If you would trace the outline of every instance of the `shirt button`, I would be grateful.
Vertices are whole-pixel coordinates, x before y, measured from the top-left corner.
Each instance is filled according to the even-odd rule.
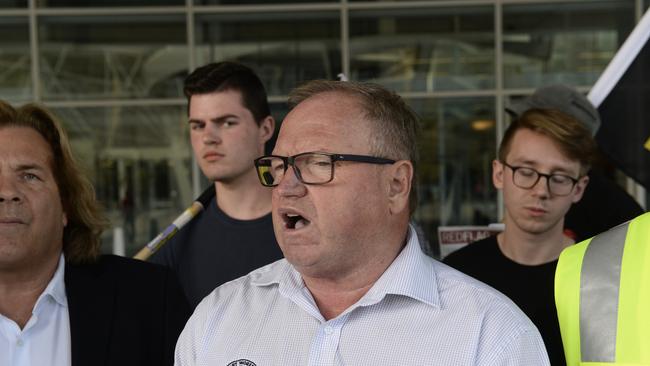
[[[330,326],[326,326],[324,329],[324,330],[327,335],[331,335],[333,332],[334,331],[332,327]]]
[[[22,347],[24,345],[24,341],[22,339],[18,339],[16,343],[18,347]]]

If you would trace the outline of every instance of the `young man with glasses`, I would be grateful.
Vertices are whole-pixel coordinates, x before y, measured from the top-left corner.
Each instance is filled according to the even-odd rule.
[[[534,326],[517,307],[502,294],[422,254],[414,229],[408,223],[416,203],[413,182],[417,160],[418,119],[399,96],[376,85],[331,81],[312,81],[292,92],[289,103],[294,106],[284,121],[273,153],[255,161],[260,182],[272,191],[272,212],[275,233],[285,258],[221,286],[203,300],[184,329],[176,348],[176,365],[418,365],[547,365],[548,361],[541,338]]]
[[[488,284],[507,295],[531,318],[542,334],[552,365],[564,365],[565,363],[554,300],[554,276],[558,258],[562,250],[575,242],[564,233],[564,217],[572,204],[580,200],[589,180],[587,174],[594,156],[596,145],[588,129],[578,120],[571,115],[552,109],[529,109],[512,122],[506,131],[498,153],[498,159],[493,161],[493,182],[496,188],[502,191],[505,209],[504,218],[505,229],[502,233],[471,244],[449,255],[444,262]]]
[[[195,157],[204,175],[215,186],[216,196],[201,214],[183,228],[152,258],[153,262],[168,265],[176,270],[183,287],[193,308],[214,288],[282,257],[273,233],[271,214],[271,196],[267,189],[259,185],[253,163],[253,159],[264,153],[266,144],[274,133],[274,120],[270,113],[265,90],[260,80],[250,68],[233,62],[220,62],[199,67],[185,79],[184,92],[188,100],[188,121],[191,143]]]

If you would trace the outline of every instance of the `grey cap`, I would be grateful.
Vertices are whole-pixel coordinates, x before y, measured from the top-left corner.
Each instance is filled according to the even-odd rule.
[[[576,90],[566,85],[560,84],[556,84],[538,88],[531,96],[504,109],[515,119],[531,108],[542,109],[553,109],[558,110],[571,116],[582,122],[594,137],[601,123],[598,111],[584,95]]]

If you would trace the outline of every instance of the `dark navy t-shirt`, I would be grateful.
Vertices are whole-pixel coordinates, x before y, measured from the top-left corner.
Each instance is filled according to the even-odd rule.
[[[253,270],[282,258],[282,254],[274,236],[271,213],[257,219],[249,220],[239,220],[231,218],[218,208],[214,198],[207,208],[184,227],[150,259],[151,262],[167,265],[175,270],[191,306],[195,308],[202,299],[219,285],[247,274]]]

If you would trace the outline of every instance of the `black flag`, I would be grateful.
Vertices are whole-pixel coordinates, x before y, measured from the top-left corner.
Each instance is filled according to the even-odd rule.
[[[650,10],[648,10],[589,93],[589,98],[600,112],[602,124],[596,136],[596,140],[603,151],[622,171],[647,189],[650,189]]]

